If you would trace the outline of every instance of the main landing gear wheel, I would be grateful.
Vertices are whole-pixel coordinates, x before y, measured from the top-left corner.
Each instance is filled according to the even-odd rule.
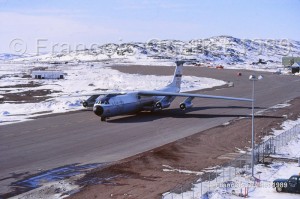
[[[101,121],[106,121],[106,117],[101,117]]]

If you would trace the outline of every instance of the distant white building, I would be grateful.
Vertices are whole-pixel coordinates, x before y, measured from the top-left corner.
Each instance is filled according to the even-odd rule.
[[[46,70],[42,71],[32,71],[32,75],[31,73],[32,78],[39,79],[64,79],[64,75],[63,71],[53,71]]]

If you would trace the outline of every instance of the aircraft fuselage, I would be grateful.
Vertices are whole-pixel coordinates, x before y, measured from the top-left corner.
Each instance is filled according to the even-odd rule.
[[[159,98],[150,96],[148,97],[142,97],[137,94],[137,92],[131,92],[131,93],[109,96],[109,95],[102,98],[97,99],[95,104],[93,108],[93,110],[96,115],[104,118],[109,117],[125,114],[138,112],[143,110],[146,106],[152,107]]]

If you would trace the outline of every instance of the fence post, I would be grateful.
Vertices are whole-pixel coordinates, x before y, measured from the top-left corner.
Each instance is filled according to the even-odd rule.
[[[225,182],[225,176],[224,167],[222,168],[223,174],[223,182]]]
[[[277,153],[276,152],[276,142],[275,144],[276,138],[273,138],[273,148],[272,146],[273,150],[273,154]],[[275,140],[275,141],[274,142],[274,140]]]
[[[240,167],[242,170],[242,160],[240,158]]]
[[[201,188],[201,199],[203,194],[202,189],[202,180],[201,182],[201,186],[200,184]]]
[[[182,199],[183,199],[183,187],[181,185],[181,191]]]
[[[284,145],[288,144],[287,143],[287,139],[286,138],[287,132],[284,132],[284,141],[285,141]]]
[[[259,149],[257,146],[257,150],[255,147],[254,150],[255,148],[254,153],[255,154],[257,155],[255,155],[256,159],[254,159],[254,164],[258,163],[257,162],[258,159],[259,161]]]
[[[235,178],[237,174],[236,169],[237,171],[237,164],[235,164],[235,168],[234,166],[235,170],[234,176]]]
[[[231,180],[231,165],[232,164],[228,163],[228,180]]]
[[[193,189],[193,199],[195,199],[194,193],[195,189],[194,187]]]
[[[210,171],[209,173],[209,192],[210,190],[210,179],[211,181]]]
[[[273,148],[273,154],[275,154],[275,142],[273,136],[272,138],[272,143],[271,147],[272,145],[271,151]]]
[[[217,183],[217,176],[218,178],[217,173],[217,166],[215,169],[215,173],[216,185]]]
[[[267,143],[263,142],[263,146],[262,157],[262,163],[265,163],[265,156],[267,155],[266,152],[266,146],[268,146],[268,142],[270,142],[270,138],[268,141],[267,139]]]

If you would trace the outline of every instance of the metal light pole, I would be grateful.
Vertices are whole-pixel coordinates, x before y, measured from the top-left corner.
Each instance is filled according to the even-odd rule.
[[[251,176],[254,177],[254,154],[255,156],[254,151],[254,141],[255,137],[254,134],[254,99],[255,95],[254,97],[255,84],[256,76],[254,75],[250,75],[249,79],[251,80],[253,84],[252,85],[252,128],[251,126],[252,131],[250,132],[252,132],[251,136],[252,134],[251,143],[252,152],[251,159]]]
[[[257,77],[254,75],[250,75],[249,80],[251,80],[253,82],[252,87],[252,128],[251,126],[252,130],[252,137],[251,141],[252,147],[251,164],[251,174],[253,178],[254,176],[254,164],[255,154],[254,150],[255,144],[255,140],[254,123],[254,109],[255,93],[255,81],[263,79],[263,75],[262,77],[261,75]]]

